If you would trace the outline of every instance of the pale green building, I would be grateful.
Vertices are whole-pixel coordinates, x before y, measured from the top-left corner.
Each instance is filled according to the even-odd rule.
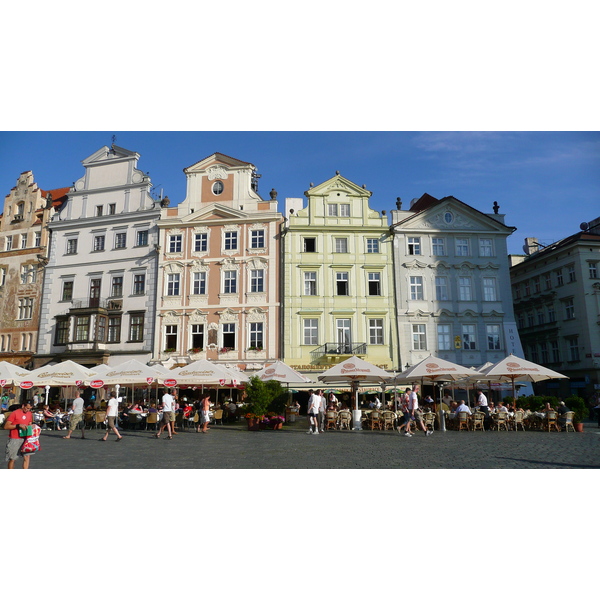
[[[282,312],[283,358],[287,364],[300,371],[317,374],[354,354],[391,372],[399,368],[393,272],[393,243],[385,211],[380,213],[368,207],[371,192],[338,175],[306,191],[307,205],[302,198],[287,198],[282,236],[283,268],[283,308]]]

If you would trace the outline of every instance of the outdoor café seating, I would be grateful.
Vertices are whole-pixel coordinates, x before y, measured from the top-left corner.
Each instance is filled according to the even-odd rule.
[[[557,421],[557,413],[554,411],[547,411],[545,416],[543,420],[543,428],[549,432],[553,429],[560,432]]]
[[[525,430],[525,422],[524,413],[521,411],[516,411],[513,416],[511,420],[511,425],[513,430],[518,431],[519,425],[524,432]]]
[[[369,414],[367,418],[367,425],[371,430],[378,429],[380,430],[382,427],[381,413],[376,410],[372,410]]]
[[[350,430],[352,429],[352,414],[348,411],[340,411],[338,414],[338,419],[339,429],[341,430],[345,429]]]
[[[458,431],[465,430],[469,431],[470,427],[469,426],[469,415],[466,411],[462,411],[457,414],[458,424],[458,428],[457,426]]]
[[[382,426],[383,430],[394,429],[396,417],[396,413],[390,410],[387,410],[382,413]]]
[[[472,431],[481,430],[479,431],[484,431],[485,429],[484,427],[485,413],[480,411],[476,411],[471,418],[471,426]]]
[[[148,414],[146,418],[146,428],[147,430],[149,425],[153,425],[153,429],[156,430],[159,416],[157,412],[152,412],[154,413],[148,413]]]
[[[565,413],[559,417],[558,422],[559,427],[564,428],[568,433],[569,427],[572,431],[576,431],[573,424],[574,411],[570,411]]]
[[[499,430],[503,429],[508,432],[508,413],[503,411],[492,414],[491,429]]]
[[[338,424],[338,419],[337,415],[335,411],[327,410],[325,416],[325,429],[336,429]]]
[[[423,420],[425,427],[429,430],[433,431],[435,428],[436,417],[435,413],[431,412],[428,412],[423,414]]]

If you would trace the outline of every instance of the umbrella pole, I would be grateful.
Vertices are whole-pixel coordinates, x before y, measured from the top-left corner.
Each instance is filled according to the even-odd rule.
[[[439,415],[440,431],[446,432],[445,419],[445,415],[444,411],[442,407],[442,403],[443,397],[442,398],[443,389],[443,385],[439,386],[440,400]]]

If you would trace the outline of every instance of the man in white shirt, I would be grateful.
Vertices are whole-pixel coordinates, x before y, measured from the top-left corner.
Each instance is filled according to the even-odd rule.
[[[319,434],[319,429],[318,418],[320,406],[322,401],[322,397],[318,393],[314,393],[311,389],[311,395],[309,400],[308,409],[308,414],[310,426],[309,429],[308,434]]]
[[[168,440],[172,439],[171,419],[171,415],[174,410],[174,405],[175,401],[173,396],[169,392],[169,390],[166,390],[162,398],[163,411],[163,415],[161,423],[159,430],[155,435],[156,438],[159,438],[166,426],[168,434]]]
[[[325,410],[325,397],[322,389],[317,391],[320,398],[320,401],[318,413],[318,429],[320,432],[324,432]]]
[[[418,387],[416,384],[412,389],[409,396],[408,407],[409,414],[411,420],[416,420],[417,424],[424,432],[426,436],[432,435],[433,431],[427,429],[423,422],[421,412],[417,409],[419,409],[418,400]],[[405,436],[411,437],[412,435],[408,430]]]
[[[116,421],[118,413],[118,401],[114,392],[111,391],[107,407],[107,413],[106,413],[108,422],[106,431],[105,436],[100,441],[107,441],[108,436],[111,430],[114,432],[117,437],[117,442],[122,440],[122,437],[119,433],[116,427]]]
[[[75,392],[75,398],[72,404],[72,412],[69,423],[67,436],[63,436],[63,439],[70,439],[72,433],[80,423],[82,424],[81,433],[81,439],[84,439],[85,422],[83,420],[84,401],[80,396],[80,392]]]
[[[455,410],[455,414],[457,414],[461,412],[465,412],[469,415],[471,415],[472,414],[470,408],[465,404],[464,400],[461,400],[459,404]]]

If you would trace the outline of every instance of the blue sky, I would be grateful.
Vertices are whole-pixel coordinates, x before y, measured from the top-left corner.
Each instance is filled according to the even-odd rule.
[[[0,192],[4,197],[15,184],[20,172],[31,169],[38,184],[44,189],[68,186],[83,174],[82,160],[116,137],[116,144],[140,154],[139,168],[150,173],[154,187],[170,197],[172,206],[185,199],[186,181],[184,168],[217,151],[255,164],[260,174],[259,191],[266,198],[273,187],[277,190],[281,211],[285,197],[302,197],[312,182],[317,185],[337,172],[372,191],[371,206],[377,210],[393,210],[397,196],[402,198],[405,209],[412,199],[426,192],[438,198],[451,195],[484,212],[492,212],[493,201],[497,201],[508,225],[518,227],[509,240],[509,252],[519,254],[525,237],[537,237],[544,243],[558,240],[579,230],[579,223],[600,217],[600,132],[435,132],[335,131],[321,132],[291,131],[121,132],[30,132],[6,131],[0,133]]]

